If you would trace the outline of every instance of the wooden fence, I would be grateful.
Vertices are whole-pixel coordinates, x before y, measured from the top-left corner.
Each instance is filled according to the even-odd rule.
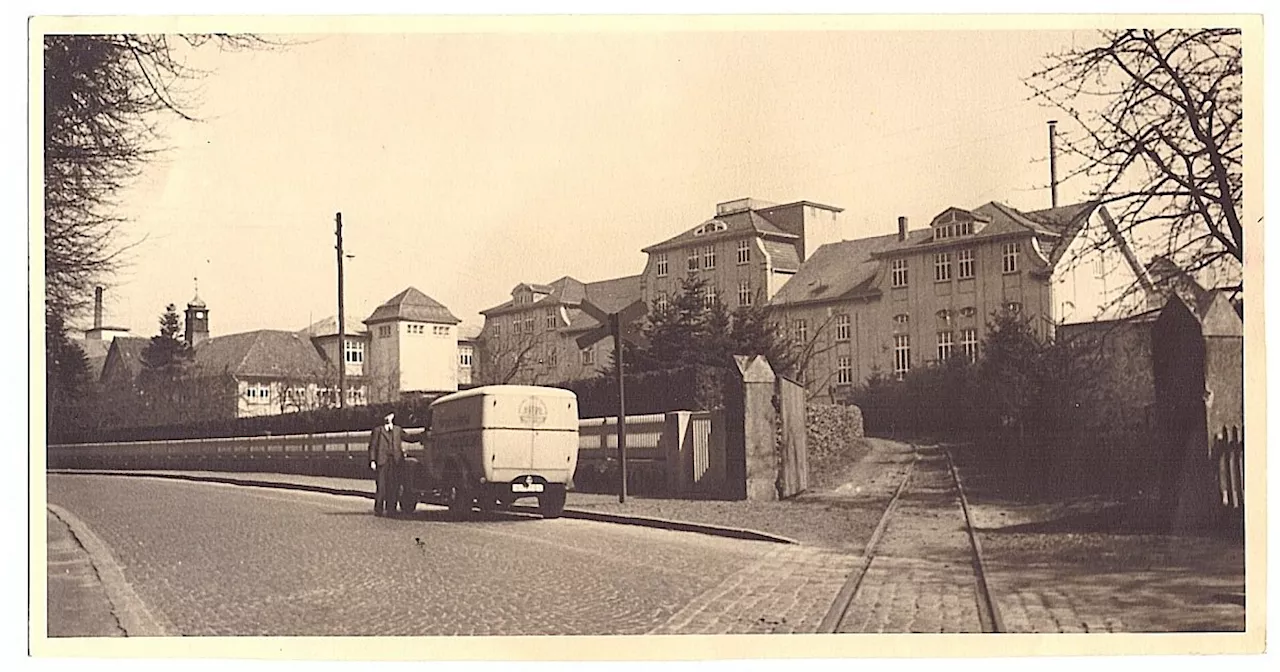
[[[1217,467],[1217,481],[1221,505],[1229,509],[1244,509],[1244,437],[1243,426],[1224,426],[1214,437],[1210,457]]]

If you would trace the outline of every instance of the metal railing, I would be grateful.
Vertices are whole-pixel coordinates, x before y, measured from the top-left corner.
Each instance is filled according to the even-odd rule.
[[[365,477],[369,476],[365,457],[369,435],[367,431],[354,432],[155,441],[48,445],[47,464],[50,469],[258,471]],[[723,442],[714,441],[712,413],[679,411],[662,414],[627,416],[628,467],[635,466],[640,488],[676,495],[697,492],[709,492],[723,480],[715,471],[724,469]],[[578,469],[575,481],[609,489],[609,475],[617,460],[616,418],[580,419]],[[416,444],[406,445],[411,453]]]

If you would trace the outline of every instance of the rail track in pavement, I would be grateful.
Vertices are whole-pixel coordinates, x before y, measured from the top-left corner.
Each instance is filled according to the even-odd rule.
[[[838,633],[855,614],[852,608],[873,568],[884,563],[887,556],[881,554],[881,544],[886,532],[895,522],[902,520],[899,510],[904,495],[910,491],[912,482],[917,476],[922,461],[939,461],[939,454],[945,457],[947,480],[963,516],[963,525],[972,567],[973,596],[981,632],[996,633],[1005,632],[999,610],[987,582],[985,565],[980,540],[974,527],[967,496],[949,450],[938,450],[929,456],[923,456],[919,446],[913,446],[914,456],[901,481],[886,506],[862,554],[863,561],[847,579],[818,627],[819,633]]]

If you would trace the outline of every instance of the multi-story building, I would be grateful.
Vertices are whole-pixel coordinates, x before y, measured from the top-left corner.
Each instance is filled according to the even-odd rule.
[[[208,306],[197,296],[186,306],[184,338],[194,354],[181,389],[181,417],[170,416],[150,421],[181,421],[211,418],[258,416],[338,406],[339,386],[338,362],[345,367],[346,406],[392,401],[404,395],[455,391],[471,375],[474,340],[458,336],[458,320],[445,307],[411,286],[377,308],[364,322],[348,319],[339,338],[336,318],[324,318],[299,331],[261,330],[211,337]],[[151,339],[115,336],[104,359],[101,381],[110,394],[138,395],[137,382],[143,367],[142,354]]]
[[[928,228],[911,231],[904,216],[895,234],[830,243],[819,248],[771,300],[801,349],[798,375],[816,397],[839,398],[874,374],[901,376],[911,369],[960,355],[975,361],[991,315],[1004,308],[1030,316],[1033,326],[1046,336],[1064,322],[1094,320],[1127,313],[1142,306],[1142,293],[1131,292],[1142,270],[1104,208],[1091,202],[1026,213],[993,201],[972,210],[950,207],[932,219]]]
[[[461,321],[444,306],[415,288],[409,287],[380,306],[364,321],[369,331],[368,357],[364,368],[372,401],[376,403],[394,400],[405,394],[457,391],[459,352],[457,326]]]
[[[648,305],[660,305],[681,291],[683,278],[699,277],[706,280],[706,301],[718,300],[731,307],[767,302],[799,269],[809,252],[840,238],[838,215],[843,209],[806,201],[777,205],[749,197],[718,204],[714,217],[668,240],[643,248],[649,259],[641,276],[641,295]]]
[[[615,312],[640,299],[640,275],[587,283],[565,276],[549,284],[520,283],[511,291],[511,300],[480,312],[486,318],[480,335],[482,375],[479,379],[487,383],[552,383],[594,377],[609,363],[613,351],[611,339],[605,339],[580,349],[575,338],[601,324],[580,307],[585,300],[605,312]]]

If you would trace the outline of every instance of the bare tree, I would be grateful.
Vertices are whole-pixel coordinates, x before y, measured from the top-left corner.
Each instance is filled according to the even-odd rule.
[[[480,384],[507,384],[519,379],[526,379],[530,382],[536,382],[539,376],[538,372],[529,372],[530,363],[536,361],[538,353],[543,344],[542,334],[522,331],[505,338],[488,337],[483,340],[479,349],[482,359],[481,371],[479,377]]]
[[[793,335],[791,340],[794,360],[792,367],[804,385],[807,397],[812,398],[826,388],[831,379],[837,375],[836,367],[826,367],[825,375],[815,380],[811,372],[818,357],[836,348],[837,340],[824,338],[826,333],[835,320],[835,313],[828,315],[807,340],[801,341]]]
[[[1066,156],[1072,163],[1064,178],[1083,177],[1093,185],[1093,197],[1113,211],[1119,231],[1138,249],[1158,248],[1188,272],[1219,282],[1239,279],[1243,245],[1242,205],[1242,100],[1241,33],[1239,29],[1134,29],[1101,31],[1095,43],[1048,56],[1046,66],[1025,80],[1037,99],[1064,112],[1073,123],[1061,137]]]
[[[250,35],[198,35],[68,34],[44,36],[44,197],[46,312],[66,321],[87,305],[92,287],[119,268],[124,247],[118,236],[121,218],[116,210],[118,193],[137,176],[143,164],[157,152],[161,134],[157,124],[168,114],[192,121],[186,86],[207,73],[186,64],[184,56],[189,49],[212,45],[233,50],[274,44]]]

